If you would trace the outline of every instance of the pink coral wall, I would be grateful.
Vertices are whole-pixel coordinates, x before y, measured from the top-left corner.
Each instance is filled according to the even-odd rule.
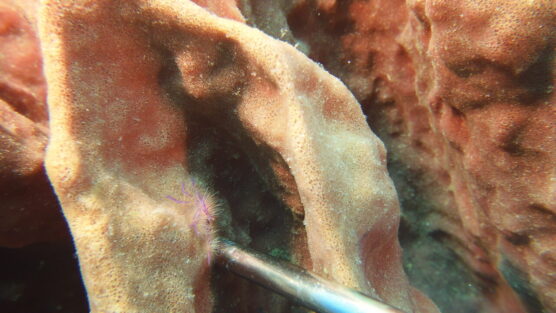
[[[214,14],[258,28],[278,39],[289,42],[343,81],[360,102],[369,125],[387,145],[389,170],[399,192],[403,210],[400,236],[404,249],[405,268],[413,282],[432,297],[444,312],[548,312],[556,310],[556,246],[556,202],[554,185],[556,115],[554,92],[555,3],[548,0],[524,1],[470,1],[450,2],[417,0],[329,1],[245,1],[195,1]],[[4,1],[0,5],[0,173],[3,204],[0,208],[0,246],[15,247],[37,242],[61,240],[66,235],[64,222],[42,167],[44,150],[48,136],[44,81],[36,27],[36,1]],[[361,238],[366,275],[381,289],[378,269],[384,264],[376,261],[382,250],[370,243],[371,232]],[[135,128],[136,121],[130,119],[122,131],[104,133],[129,145],[136,141],[135,134],[144,128]],[[299,216],[305,214],[297,194],[289,190],[282,193],[283,201]],[[302,261],[308,263],[305,238],[301,237],[294,250]],[[247,219],[254,219],[255,209],[238,213],[240,228],[248,227]],[[193,75],[189,85],[193,94],[203,97],[204,87]],[[282,172],[280,189],[292,184],[290,174]],[[145,155],[133,154],[132,164],[144,166]],[[272,240],[268,235],[255,244],[261,247]],[[104,58],[113,57],[105,41]],[[103,158],[115,160],[120,156],[108,153]],[[278,218],[269,212],[262,220]],[[276,172],[284,171],[283,164],[272,169]],[[236,162],[231,158],[221,159],[221,163]],[[227,85],[222,79],[212,87]],[[141,82],[140,74],[130,81]],[[143,114],[154,121],[157,115]]]
[[[478,306],[487,311],[518,312],[556,309],[556,292],[554,288],[556,212],[554,186],[554,167],[556,163],[556,120],[554,86],[555,6],[553,1],[509,2],[505,1],[457,2],[419,1],[325,1],[314,3],[302,1],[289,8],[288,26],[298,41],[309,46],[307,54],[345,81],[362,104],[370,125],[388,146],[390,169],[402,198],[405,220],[411,229],[442,235],[442,241],[452,248],[478,278],[476,283],[492,290]],[[406,246],[406,255],[417,256],[416,244]],[[414,259],[406,263],[420,264]]]

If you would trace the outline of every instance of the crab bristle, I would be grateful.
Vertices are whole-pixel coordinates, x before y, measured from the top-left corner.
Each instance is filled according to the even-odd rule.
[[[166,198],[172,201],[180,204],[185,204],[189,202],[185,201],[179,200],[171,196],[167,195]]]
[[[216,233],[217,233],[215,225],[217,212],[217,203],[214,199],[213,194],[203,188],[201,183],[200,185],[197,180],[192,179],[189,184],[189,185],[185,182],[181,184],[182,199],[177,199],[171,196],[166,196],[167,199],[179,204],[187,204],[186,208],[193,208],[194,211],[191,222],[189,226],[193,232],[197,237],[202,237],[203,241],[207,243],[207,259],[209,266],[212,261],[212,253],[216,246],[213,242],[217,239]],[[204,224],[200,228],[199,223]]]

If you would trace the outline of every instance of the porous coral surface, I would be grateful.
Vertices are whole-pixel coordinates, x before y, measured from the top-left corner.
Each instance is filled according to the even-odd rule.
[[[238,241],[272,251],[270,243],[283,241],[291,260],[333,280],[362,291],[409,312],[436,312],[435,306],[409,285],[401,265],[401,251],[397,238],[399,211],[396,193],[386,170],[384,147],[366,123],[359,104],[343,84],[291,46],[243,24],[233,9],[226,11],[231,20],[217,17],[188,1],[44,1],[40,25],[41,41],[45,60],[51,133],[46,160],[47,172],[61,202],[75,241],[92,312],[210,312],[214,302],[220,310],[284,312],[291,308],[278,297],[254,297],[250,289],[221,289],[215,300],[210,291],[210,268],[206,261],[210,242],[190,228],[196,208],[166,199],[165,195],[176,195],[183,180],[195,179],[221,196],[220,231]],[[254,172],[245,178],[234,162],[251,168]],[[253,183],[256,176],[261,184],[243,188],[233,180]],[[218,291],[228,278],[222,279],[213,286]],[[285,219],[286,224],[272,225],[277,218]],[[248,191],[248,196],[238,198],[239,191]],[[223,7],[208,6],[217,12]],[[281,217],[274,213],[281,208]],[[192,188],[186,192],[201,192]]]
[[[278,1],[194,1],[214,16],[185,1],[49,1],[44,2],[41,43],[46,54],[52,122],[49,170],[77,244],[93,311],[147,311],[228,312],[305,312],[301,308],[206,264],[215,225],[196,231],[190,227],[198,208],[169,200],[167,196],[180,198],[182,183],[189,194],[214,194],[219,232],[243,244],[293,262],[409,310],[413,303],[423,311],[434,306],[409,288],[400,267],[400,252],[396,240],[398,206],[383,168],[383,146],[363,127],[357,104],[339,83],[290,48],[250,28],[213,17],[244,23],[290,44],[342,80],[358,100],[369,125],[387,146],[389,170],[402,203],[402,217],[399,238],[404,248],[403,261],[412,283],[428,294],[444,312],[556,312],[554,281],[555,176],[554,41],[555,1],[432,1],[428,0]],[[15,247],[63,238],[65,227],[42,166],[49,131],[36,21],[38,1],[1,0],[0,13],[0,246]],[[38,246],[0,250],[5,267],[0,292],[1,309],[25,312],[52,307],[62,311],[76,308],[67,297],[77,285],[57,294],[37,291],[44,280],[73,276],[53,270],[51,253],[70,255],[68,247]]]
[[[370,124],[389,149],[389,168],[399,191],[404,209],[404,226],[400,234],[405,243],[406,266],[418,285],[424,288],[445,311],[536,312],[556,310],[555,265],[556,200],[554,183],[556,158],[556,120],[554,87],[556,17],[555,1],[415,1],[301,1],[282,7],[288,23],[281,24],[282,33],[289,33],[308,54],[345,82],[361,103]],[[464,269],[459,273],[455,264],[444,271],[429,267],[428,262],[453,262],[459,259]],[[450,247],[450,251],[435,250],[435,246]],[[266,6],[265,15],[277,6]]]

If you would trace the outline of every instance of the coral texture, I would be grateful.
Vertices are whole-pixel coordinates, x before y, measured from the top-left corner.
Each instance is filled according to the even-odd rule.
[[[282,7],[282,12],[274,13],[278,5],[261,6],[250,2],[246,11],[256,15],[247,19],[257,24],[256,16],[275,15],[277,20],[287,16],[287,22],[278,26],[282,32],[307,51],[308,55],[344,81],[362,104],[370,125],[384,141],[389,151],[389,167],[399,191],[404,209],[404,227],[401,234],[406,242],[406,265],[412,267],[416,277],[445,311],[524,312],[556,311],[556,213],[555,170],[556,158],[555,65],[556,3],[550,0],[522,1],[404,1],[379,0],[375,1],[301,1]],[[454,260],[449,251],[434,251],[434,244],[452,248],[467,267],[458,277],[455,265],[443,272],[439,266],[427,271],[428,262],[441,263],[445,260]],[[431,257],[424,265],[418,260]]]
[[[359,101],[368,123],[387,146],[389,171],[399,192],[403,211],[400,238],[404,248],[404,265],[412,282],[427,293],[444,312],[556,312],[556,191],[554,186],[556,157],[555,66],[556,3],[550,0],[512,1],[355,0],[281,1],[195,1],[203,10],[187,1],[61,1],[47,0],[41,14],[41,44],[46,57],[52,137],[48,155],[49,176],[64,207],[77,246],[92,311],[196,311],[279,312],[300,311],[290,303],[206,265],[214,223],[193,202],[181,203],[183,194],[213,194],[218,201],[218,231],[239,242],[299,264],[408,310],[435,310],[428,300],[411,290],[402,271],[397,240],[398,204],[384,168],[384,149],[365,124],[359,105],[342,84],[290,47],[253,29],[289,43],[343,81]],[[15,247],[64,238],[65,225],[43,169],[44,149],[49,136],[45,86],[36,24],[38,3],[34,0],[0,0],[0,246]]]
[[[48,138],[48,117],[46,107],[46,87],[42,73],[42,64],[39,43],[36,33],[36,1],[25,1],[3,0],[0,4],[0,194],[1,198],[0,209],[0,247],[19,247],[37,242],[54,241],[65,238],[66,227],[54,194],[49,185],[43,166],[44,151]]]
[[[220,231],[236,240],[281,255],[290,253],[291,260],[345,285],[356,288],[410,312],[436,312],[434,305],[410,287],[402,269],[400,248],[397,238],[399,211],[396,193],[386,171],[384,147],[367,125],[359,104],[345,86],[295,49],[244,24],[234,7],[208,5],[209,9],[231,19],[217,17],[188,1],[44,1],[39,28],[47,78],[51,134],[46,159],[48,174],[60,200],[78,250],[81,268],[93,312],[210,312],[212,305],[225,306],[225,311],[284,312],[291,309],[278,298],[257,299],[249,289],[227,289],[215,299],[209,291],[210,268],[205,261],[211,245],[190,227],[198,208],[168,199],[166,195],[179,195],[182,181],[195,179],[196,185],[186,184],[185,193],[202,192],[195,188],[213,189],[221,199]],[[278,242],[287,250],[273,249],[272,242]],[[226,281],[217,279],[215,290]],[[241,168],[253,169],[245,175]]]

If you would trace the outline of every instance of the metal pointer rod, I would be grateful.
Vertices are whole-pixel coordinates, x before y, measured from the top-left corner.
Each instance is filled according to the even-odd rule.
[[[228,240],[220,240],[218,250],[217,263],[236,274],[254,282],[308,308],[321,313],[405,313],[400,310],[364,295],[354,290],[319,277],[297,266],[240,246]]]

